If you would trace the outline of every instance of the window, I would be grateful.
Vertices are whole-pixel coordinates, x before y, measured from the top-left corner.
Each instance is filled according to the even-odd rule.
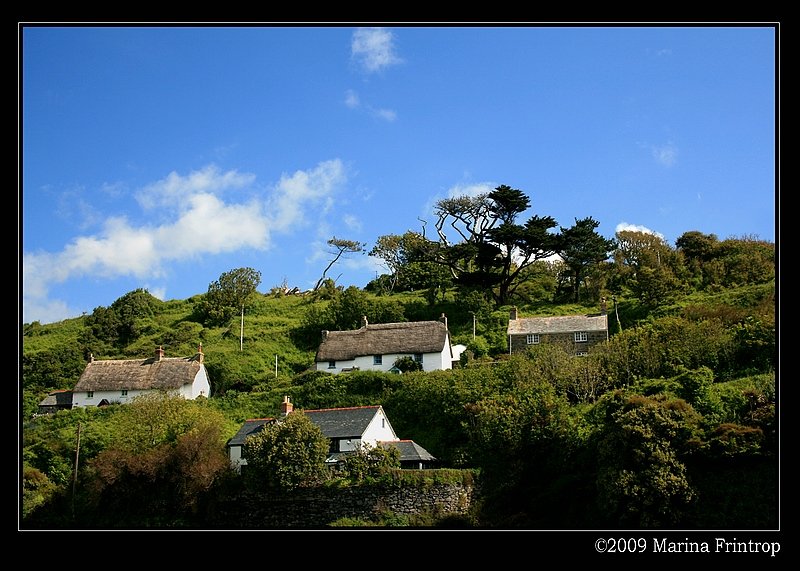
[[[413,357],[414,361],[421,363],[423,362],[423,354],[421,353],[415,353]]]
[[[587,333],[585,332],[575,332],[574,336],[575,342],[586,342],[588,339]]]
[[[382,355],[374,355],[373,358],[373,365],[382,365]]]
[[[331,369],[336,368],[336,364],[335,360],[328,362],[328,368]]]
[[[127,396],[128,394],[128,390],[122,390],[121,393],[122,396]]]
[[[88,391],[87,394],[87,398],[93,398],[93,393],[94,395],[93,391]]]
[[[584,351],[578,351],[576,354],[576,356],[588,356],[588,352]]]
[[[526,340],[527,344],[539,344],[540,342],[540,335],[538,334],[529,334],[526,336]]]
[[[384,428],[385,428],[385,423],[386,419],[385,418],[381,418],[381,427]]]

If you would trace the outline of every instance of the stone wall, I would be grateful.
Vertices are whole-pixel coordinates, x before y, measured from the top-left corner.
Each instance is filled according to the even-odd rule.
[[[354,486],[342,488],[320,488],[300,490],[278,494],[243,492],[236,496],[224,499],[214,505],[207,523],[214,529],[315,529],[328,527],[330,523],[346,517],[373,521],[382,510],[404,515],[431,513],[438,515],[467,515],[474,500],[475,491],[474,486],[454,483],[396,487],[376,486]]]

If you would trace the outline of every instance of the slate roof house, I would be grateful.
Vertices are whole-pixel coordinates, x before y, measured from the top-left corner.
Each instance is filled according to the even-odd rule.
[[[381,405],[311,410],[301,411],[317,425],[330,442],[329,453],[325,463],[332,465],[339,463],[350,453],[356,450],[364,443],[370,446],[395,447],[400,451],[400,462],[402,468],[425,468],[435,462],[436,458],[423,448],[411,440],[402,440],[397,437]],[[267,425],[281,420],[273,418],[247,419],[240,429],[227,443],[228,453],[232,466],[238,471],[247,463],[242,457],[242,447],[247,437],[261,431]],[[293,406],[288,396],[283,398],[282,413],[284,417],[293,412]]]
[[[147,359],[103,360],[90,360],[72,392],[72,407],[100,406],[116,403],[125,403],[142,394],[157,391],[170,391],[180,395],[187,399],[194,399],[200,396],[211,397],[211,391],[208,373],[203,363],[204,356],[201,345],[197,353],[190,357],[165,358],[162,346],[156,349],[155,356]]]
[[[57,390],[52,392],[39,403],[38,408],[38,414],[51,414],[61,410],[68,410],[72,408],[72,400],[73,396],[71,390]]]
[[[603,299],[600,313],[594,314],[546,317],[533,317],[523,318],[519,317],[516,306],[511,309],[507,332],[510,353],[526,351],[532,346],[542,343],[548,343],[559,342],[570,348],[575,355],[585,355],[595,346],[608,340],[608,326],[606,306]]]
[[[439,321],[429,321],[376,324],[369,324],[366,317],[362,317],[362,325],[360,329],[347,331],[322,331],[322,339],[315,356],[316,370],[337,373],[355,370],[391,371],[397,358],[409,356],[420,362],[424,371],[451,369],[454,357],[446,318],[443,314]]]

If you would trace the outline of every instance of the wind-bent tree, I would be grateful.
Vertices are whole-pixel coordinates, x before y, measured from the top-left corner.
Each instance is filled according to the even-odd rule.
[[[605,238],[596,232],[599,222],[590,217],[582,219],[576,219],[575,225],[569,228],[561,228],[561,234],[563,241],[563,248],[561,255],[570,277],[573,299],[577,303],[580,299],[580,286],[593,266],[607,260],[616,246],[615,240]]]
[[[334,236],[326,242],[330,248],[330,253],[334,256],[315,285],[313,291],[317,291],[325,280],[328,272],[333,265],[344,255],[352,253],[362,252],[366,244],[360,242],[343,239],[339,239]]]
[[[557,253],[561,248],[561,237],[549,231],[558,225],[552,217],[533,216],[520,225],[518,219],[530,206],[530,200],[523,192],[506,185],[500,185],[490,192],[473,197],[465,196],[440,200],[435,207],[437,219],[435,226],[439,240],[432,252],[432,258],[439,263],[447,266],[458,284],[490,291],[498,305],[505,304],[518,285],[518,277],[523,270],[537,261]],[[455,232],[456,242],[448,236],[448,232]]]
[[[248,300],[256,291],[261,282],[261,272],[248,267],[236,269],[223,273],[217,281],[211,283],[205,296],[199,306],[200,313],[212,322],[219,323],[227,322],[236,312],[243,308]]]

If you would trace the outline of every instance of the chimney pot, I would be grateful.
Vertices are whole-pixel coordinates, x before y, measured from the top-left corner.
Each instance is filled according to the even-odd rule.
[[[290,401],[289,395],[285,395],[282,402],[281,407],[282,416],[286,416],[293,411],[293,405]]]

